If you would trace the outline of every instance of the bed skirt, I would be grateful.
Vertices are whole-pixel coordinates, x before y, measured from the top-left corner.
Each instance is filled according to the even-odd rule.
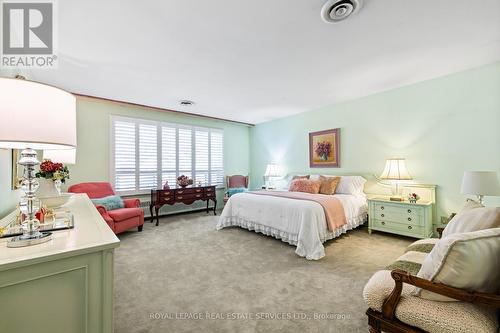
[[[259,224],[258,222],[245,220],[245,219],[234,216],[222,217],[217,226],[217,230],[232,226],[239,227],[273,237],[296,247],[296,254],[309,260],[317,260],[325,256],[324,247],[319,248],[313,253],[306,253],[304,246],[298,240],[298,234],[290,234],[290,233],[267,226]],[[325,235],[320,235],[320,239],[322,243],[340,236],[348,231],[353,229],[364,223],[367,219],[367,214],[362,214],[362,215],[348,219],[346,224],[332,232],[328,231]]]

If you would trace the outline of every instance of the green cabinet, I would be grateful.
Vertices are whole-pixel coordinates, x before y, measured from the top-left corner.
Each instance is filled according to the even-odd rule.
[[[368,199],[369,213],[369,234],[374,230],[402,235],[417,238],[427,238],[432,236],[433,232],[432,210],[433,206],[433,202],[419,202],[415,203],[391,201],[385,198],[373,198]]]

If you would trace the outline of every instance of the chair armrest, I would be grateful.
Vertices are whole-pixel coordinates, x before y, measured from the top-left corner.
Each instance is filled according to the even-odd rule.
[[[399,270],[392,270],[391,275],[395,282],[395,286],[393,290],[382,306],[382,313],[385,318],[394,319],[394,314],[400,299],[404,282],[414,286],[448,297],[453,298],[460,301],[477,304],[500,309],[500,295],[495,294],[471,292],[439,283],[437,283],[411,275],[405,271]]]
[[[123,201],[126,209],[127,208],[139,208],[140,206],[140,200],[136,198],[132,198],[130,199],[124,199]]]
[[[96,208],[101,215],[105,216],[109,216],[106,209],[103,205],[95,205]]]

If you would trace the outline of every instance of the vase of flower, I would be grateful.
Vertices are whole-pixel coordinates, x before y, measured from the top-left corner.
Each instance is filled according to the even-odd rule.
[[[184,187],[183,188],[193,184],[193,180],[188,177],[184,175],[182,175],[177,178],[177,185],[182,186],[180,187]]]
[[[420,198],[421,197],[417,194],[415,193],[411,193],[408,195],[408,199],[410,203],[416,203]]]
[[[61,186],[69,176],[69,172],[68,168],[61,163],[54,163],[49,160],[44,160],[40,165],[40,171],[36,173],[36,177],[39,178],[39,187],[37,193],[38,197],[43,198],[61,196]]]
[[[324,142],[318,142],[315,147],[315,153],[319,156],[322,161],[328,161],[328,158],[330,154],[332,146],[330,142],[326,141],[322,141]]]

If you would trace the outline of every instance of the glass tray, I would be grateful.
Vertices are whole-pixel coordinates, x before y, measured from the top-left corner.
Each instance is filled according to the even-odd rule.
[[[55,218],[40,225],[39,231],[54,231],[70,229],[74,228],[74,218],[72,213],[68,212],[55,212]],[[22,234],[22,230],[20,225],[12,225],[4,228],[0,229],[0,238],[5,238],[10,237],[17,236]]]

